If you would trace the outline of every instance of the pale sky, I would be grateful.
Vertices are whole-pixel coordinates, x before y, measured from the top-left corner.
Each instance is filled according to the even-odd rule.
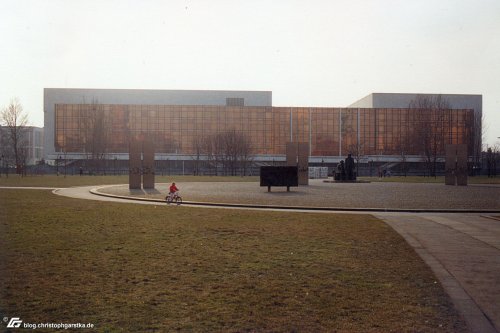
[[[309,106],[344,107],[373,92],[482,94],[487,127],[487,144],[495,144],[500,136],[500,0],[361,0],[287,1],[283,0],[139,1],[48,1],[0,0],[0,107],[4,108],[16,96],[28,113],[32,125],[43,126],[43,88],[190,89],[225,90],[272,90],[274,106]]]

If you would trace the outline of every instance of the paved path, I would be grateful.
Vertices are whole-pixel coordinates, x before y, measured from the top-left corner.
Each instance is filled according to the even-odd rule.
[[[500,333],[500,221],[485,217],[480,214],[436,213],[392,213],[374,212],[373,215],[386,222],[405,238],[408,242],[431,268],[446,290],[460,313],[464,316],[466,322],[471,332]],[[89,187],[57,189],[54,193],[75,198],[107,201],[136,203],[158,205],[158,202],[151,202],[119,199],[94,195],[89,192],[94,186]]]
[[[459,312],[463,314],[466,321],[472,332],[490,332],[494,333],[500,331],[500,221],[472,214],[380,214],[376,213],[375,216],[383,220],[400,233],[432,269],[452,299]]]
[[[90,191],[99,187],[94,185],[94,186],[77,187],[65,188],[60,188],[53,191],[55,194],[79,199],[93,200],[113,202],[128,203],[138,203],[145,204],[158,205],[158,203],[152,202],[132,200],[121,199],[110,197],[100,196],[92,194]]]

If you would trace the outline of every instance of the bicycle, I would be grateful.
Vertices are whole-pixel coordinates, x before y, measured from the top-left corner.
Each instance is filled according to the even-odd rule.
[[[182,202],[182,198],[179,194],[175,193],[173,194],[168,194],[165,199],[167,204],[175,203],[178,205],[180,205]]]

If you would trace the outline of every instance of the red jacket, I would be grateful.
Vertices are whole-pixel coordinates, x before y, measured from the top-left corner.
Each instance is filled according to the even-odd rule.
[[[171,185],[170,188],[170,193],[173,193],[178,191],[179,190],[175,185]]]

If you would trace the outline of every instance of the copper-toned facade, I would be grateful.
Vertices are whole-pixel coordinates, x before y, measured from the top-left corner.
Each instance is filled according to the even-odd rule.
[[[246,135],[250,139],[254,155],[284,155],[286,142],[309,142],[311,156],[341,156],[358,149],[362,155],[398,155],[403,152],[408,155],[422,155],[422,142],[424,136],[434,144],[443,156],[445,144],[466,144],[472,152],[474,114],[474,110],[430,110],[408,109],[354,108],[325,108],[252,106],[189,106],[101,104],[97,106],[90,104],[55,104],[55,152],[85,153],[85,128],[89,126],[89,119],[97,112],[104,116],[109,139],[106,149],[108,153],[128,153],[129,137],[147,134],[154,136],[156,153],[181,154],[191,154],[195,153],[194,142],[196,137],[205,137],[211,134],[233,129]]]

